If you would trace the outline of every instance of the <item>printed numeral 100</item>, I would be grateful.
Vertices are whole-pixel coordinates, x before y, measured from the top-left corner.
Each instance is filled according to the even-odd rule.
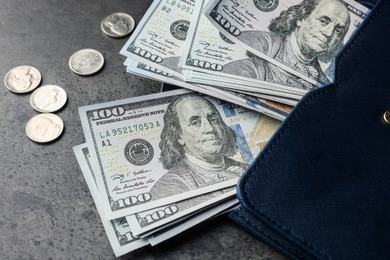
[[[162,210],[159,210],[155,212],[144,217],[144,220],[146,220],[147,224],[157,221],[174,214],[178,211],[178,207],[174,205],[171,205]]]
[[[95,111],[92,112],[93,118],[92,120],[108,119],[109,118],[112,116],[121,116],[125,114],[125,110],[123,107],[119,106],[115,107],[109,108],[107,108]]]

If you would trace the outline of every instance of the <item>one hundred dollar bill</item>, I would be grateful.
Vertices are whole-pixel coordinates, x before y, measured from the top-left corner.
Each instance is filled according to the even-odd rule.
[[[265,101],[248,95],[227,90],[223,90],[215,87],[197,84],[192,84],[185,82],[179,78],[163,70],[157,69],[149,65],[144,64],[134,60],[127,59],[125,63],[127,67],[127,72],[171,84],[175,85],[194,91],[218,98],[235,104],[263,114],[276,119],[283,121],[288,114],[287,112],[269,104]]]
[[[197,71],[195,70],[185,70],[184,75],[187,81],[194,83],[206,85],[211,85],[216,87],[220,87],[224,89],[229,89],[233,91],[247,91],[262,94],[266,96],[279,96],[279,97],[291,100],[297,100],[297,101],[301,99],[303,94],[291,93],[286,93],[280,94],[282,93],[271,91],[273,90],[263,89],[259,90],[258,86],[252,82],[244,82],[239,79],[224,77],[220,75],[215,75]]]
[[[254,55],[242,60],[232,62],[228,65],[236,70],[239,68],[252,75],[257,74],[260,79],[272,80],[278,78],[279,82],[295,80],[290,74],[295,75],[313,84],[328,84],[333,76],[333,60],[337,54],[366,16],[369,9],[352,0],[337,1],[339,0],[304,1],[298,0],[215,0],[209,2],[203,11],[206,16],[222,34],[232,41],[242,46]],[[257,56],[270,62],[274,65],[267,65],[255,57]],[[280,68],[289,73],[283,75]]]
[[[167,82],[178,85],[191,90],[196,91],[232,102],[257,111],[278,119],[282,120],[287,116],[284,112],[274,108],[260,101],[247,100],[241,96],[218,89],[212,89],[184,82],[182,69],[178,65],[179,61],[187,35],[188,27],[194,13],[195,4],[199,5],[199,1],[190,1],[180,0],[176,1],[164,0],[155,0],[149,8],[135,31],[122,49],[120,53],[128,57],[127,63],[138,62],[136,66],[144,66],[144,69],[139,70],[138,74],[146,74],[147,70],[157,80]]]
[[[154,246],[163,242],[189,229],[207,220],[230,211],[236,208],[237,204],[239,204],[238,200],[234,198],[234,199],[229,200],[202,212],[192,217],[182,221],[181,223],[174,226],[160,231],[151,235],[146,238],[152,246]]]
[[[299,78],[301,85],[297,85],[295,81],[288,81],[278,82],[278,78],[265,78],[260,81],[260,77],[253,77],[254,75],[249,74],[244,70],[236,69],[229,64],[232,62],[249,58],[247,50],[240,45],[235,43],[222,34],[200,11],[209,2],[213,0],[198,0],[202,5],[198,4],[195,8],[195,14],[190,24],[185,47],[179,65],[185,69],[208,73],[203,75],[206,81],[211,74],[219,77],[223,81],[217,86],[226,87],[226,81],[231,82],[234,78],[240,84],[235,84],[235,88],[241,89],[246,85],[253,86],[254,90],[261,93],[268,94],[265,90],[281,91],[280,96],[284,96],[288,93],[293,93],[297,94],[301,97],[306,93],[308,89],[315,86]],[[185,73],[185,80],[200,83],[196,79]],[[268,66],[270,65],[266,60],[256,57]]]
[[[156,232],[156,229],[162,226],[165,226],[173,221],[182,219],[205,209],[235,195],[236,191],[235,187],[236,186],[194,197],[161,207],[152,209],[144,212],[141,212],[126,216],[127,221],[131,227],[132,234],[137,237],[151,231]]]
[[[90,160],[90,154],[88,149],[87,144],[83,144],[73,147],[74,152],[81,169],[82,173],[87,184],[97,209],[110,243],[114,252],[115,256],[119,256],[145,246],[150,243],[145,239],[139,239],[133,236],[127,221],[124,217],[112,220],[108,220],[105,216],[103,207],[101,203],[95,179],[95,175]]]
[[[123,255],[150,244],[147,238],[136,238],[130,228],[131,224],[127,222],[124,217],[113,220],[109,220],[104,217],[104,212],[100,200],[95,180],[93,166],[90,161],[90,154],[87,144],[83,144],[73,147],[74,152],[85,180],[93,198],[103,225],[113,250],[116,257]],[[204,210],[204,211],[193,216],[189,216],[188,220],[183,218],[173,225],[166,225],[162,227],[162,229],[149,234],[154,236],[149,238],[153,241],[154,245],[156,245],[174,236],[179,234],[192,227],[212,217],[225,212],[238,203],[238,199],[230,199],[232,200],[222,202],[218,205],[210,209]]]
[[[228,198],[235,194],[235,188],[228,188],[223,191],[219,191],[203,195],[159,208],[154,209],[146,212],[137,213],[136,221],[127,221],[129,216],[111,220],[107,220],[104,216],[95,180],[94,167],[91,163],[91,156],[87,144],[81,144],[73,148],[76,157],[95,203],[104,226],[111,245],[116,256],[122,255],[129,252],[149,244],[147,240],[139,238],[139,235],[148,232],[143,238],[162,230],[166,230],[173,225],[177,226],[187,218],[191,217],[198,212],[203,211],[211,205],[218,203],[222,203]],[[137,233],[137,226],[141,226],[142,232]]]
[[[180,90],[82,107],[79,111],[85,137],[94,154],[91,159],[97,167],[96,180],[107,218],[112,219],[144,211],[235,185],[240,175],[252,161],[279,125],[278,121],[220,100],[184,90]]]
[[[134,32],[120,52],[124,56],[150,66],[158,70],[161,70],[182,79],[181,69],[178,65],[186,39],[189,25],[194,13],[194,8],[198,0],[155,0],[149,8],[142,19]]]
[[[245,95],[245,96],[249,96],[253,98],[257,97],[265,103],[268,104],[270,100],[271,101],[277,102],[283,104],[283,105],[294,106],[298,103],[299,99],[293,98],[283,98],[283,97],[266,94],[259,93],[255,91],[254,91],[250,88],[246,88],[236,89],[235,86],[237,85],[230,83],[226,83],[225,86],[225,90],[229,90],[234,93],[241,93]],[[210,84],[214,86],[215,86],[222,83],[217,79],[204,79],[200,77],[199,78],[195,78],[196,81],[202,84]],[[278,108],[280,107],[278,106],[273,106]],[[191,71],[194,72],[196,71]]]
[[[269,103],[277,102],[279,106],[278,107],[282,106],[285,107],[280,109],[288,112],[291,112],[292,108],[299,102],[296,100],[288,99],[275,96],[265,95],[259,93],[247,91],[237,91],[247,95],[251,95],[257,97],[261,99],[267,100],[268,104]],[[287,110],[285,109],[286,107],[287,109]]]

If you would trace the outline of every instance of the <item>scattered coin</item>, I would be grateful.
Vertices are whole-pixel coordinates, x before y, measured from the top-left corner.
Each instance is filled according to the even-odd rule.
[[[90,75],[95,73],[101,69],[103,67],[104,63],[104,58],[102,54],[98,51],[93,49],[83,49],[76,52],[70,57],[69,62],[69,66],[72,71],[77,74],[82,75]]]
[[[114,13],[106,17],[101,23],[101,30],[107,35],[111,37],[122,37],[127,35],[131,33],[133,30],[135,26],[135,22],[133,18],[129,15],[125,13],[123,13],[117,12],[119,13]]]
[[[26,126],[26,133],[29,138],[35,142],[44,143],[52,141],[59,137],[63,131],[64,127],[63,122],[61,118],[54,114],[48,113],[44,113],[37,115],[30,119]]]
[[[32,107],[36,110],[40,112],[44,112],[48,113],[50,112],[54,112],[62,108],[65,104],[67,100],[67,95],[64,89],[58,86],[54,85],[45,85],[35,90],[32,94],[30,98],[30,103]]]
[[[40,84],[41,80],[41,75],[38,69],[34,67],[26,65],[22,65],[14,68],[9,71],[6,75],[4,79],[4,83],[7,88],[11,91],[17,93],[25,93],[29,92],[33,90]]]

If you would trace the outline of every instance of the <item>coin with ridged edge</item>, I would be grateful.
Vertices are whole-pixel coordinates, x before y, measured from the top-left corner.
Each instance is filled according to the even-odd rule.
[[[93,49],[83,49],[76,52],[70,57],[69,62],[69,66],[72,71],[77,74],[82,75],[89,75],[93,74],[97,72],[103,67],[104,63],[104,58],[102,54],[98,51]]]
[[[36,111],[50,113],[48,112],[53,112],[57,111],[62,108],[65,104],[67,100],[67,95],[64,89],[58,86],[54,85],[46,85],[40,87],[33,92],[30,98],[30,104]]]
[[[45,143],[50,142],[58,138],[61,134],[63,132],[64,126],[63,122],[61,118],[54,114],[48,113],[43,113],[37,115],[30,119],[26,126],[26,133],[29,138],[34,141],[40,143]]]
[[[117,12],[119,13],[114,13],[108,16],[104,19],[102,20],[101,25],[101,30],[108,36],[116,38],[123,37],[129,34],[133,31],[135,26],[135,22],[133,18],[129,15],[125,13]]]
[[[26,93],[31,91],[38,87],[41,81],[41,75],[38,69],[32,66],[25,65],[21,65],[9,70],[4,79],[4,83],[8,90],[15,93]]]

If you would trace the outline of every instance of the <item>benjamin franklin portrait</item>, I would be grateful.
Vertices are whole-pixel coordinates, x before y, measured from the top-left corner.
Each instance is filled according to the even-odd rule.
[[[304,75],[314,79],[324,84],[330,83],[330,81],[321,69],[319,61],[327,62],[332,61],[343,45],[343,41],[349,27],[350,21],[350,16],[347,8],[344,2],[340,0],[303,0],[301,3],[290,7],[286,10],[282,11],[278,17],[272,19],[268,27],[269,31],[244,31],[237,37],[250,46],[272,58],[285,64]],[[247,54],[248,58],[242,60],[234,61],[226,65],[224,69],[228,72],[251,78],[269,81],[304,89],[310,89],[312,86],[296,76],[290,74],[276,66],[248,52]]]
[[[238,147],[236,140],[234,131],[227,126],[215,106],[208,100],[196,94],[187,94],[179,97],[168,105],[164,118],[164,126],[161,135],[161,140],[159,144],[161,151],[161,162],[163,167],[169,171],[158,180],[152,188],[151,193],[153,199],[166,197],[239,177],[247,167],[248,165],[239,162],[229,158],[236,154]]]

